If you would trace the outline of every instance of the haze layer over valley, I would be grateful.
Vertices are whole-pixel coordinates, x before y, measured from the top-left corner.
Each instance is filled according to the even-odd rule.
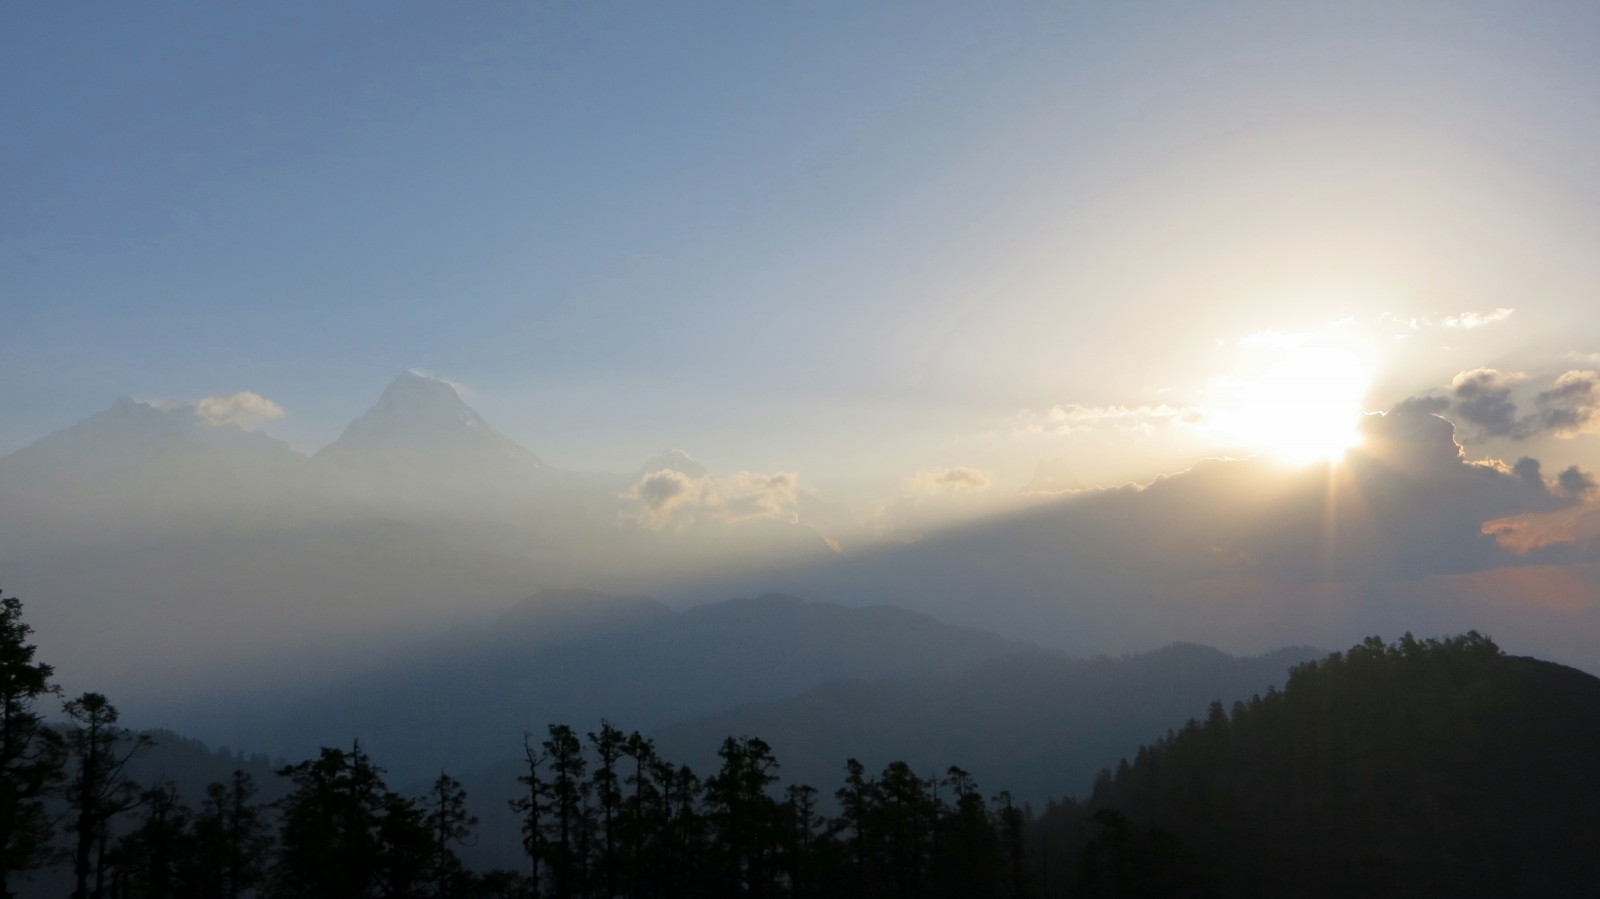
[[[167,720],[200,720],[227,695],[271,682],[274,695],[312,696],[404,658],[420,685],[482,658],[483,645],[447,634],[499,629],[521,615],[506,665],[573,626],[638,628],[639,647],[602,652],[610,664],[672,680],[688,662],[645,666],[639,653],[673,633],[674,609],[775,592],[851,606],[891,605],[1039,646],[1083,655],[1148,650],[1179,640],[1256,654],[1289,644],[1338,645],[1371,631],[1492,629],[1512,648],[1600,669],[1600,618],[1593,477],[1576,467],[1550,476],[1528,457],[1513,464],[1467,459],[1443,403],[1411,401],[1361,420],[1360,442],[1336,463],[1289,467],[1264,457],[1211,461],[1147,483],[1095,490],[1022,492],[928,531],[841,542],[829,526],[829,498],[789,472],[712,474],[681,451],[666,452],[625,473],[563,471],[494,429],[445,381],[405,372],[334,442],[308,456],[218,413],[217,404],[163,405],[127,400],[0,460],[0,543],[7,588],[35,597],[39,635],[71,683],[115,682],[128,709]],[[728,706],[684,686],[684,698],[640,724],[664,723]],[[746,698],[769,700],[856,670],[817,664],[796,681]],[[954,673],[967,663],[929,645],[924,662]],[[371,683],[404,704],[413,693],[386,675]],[[603,593],[657,596],[670,604],[618,605]],[[513,702],[496,720],[510,733],[524,711]],[[616,715],[642,698],[618,694],[603,706]],[[747,653],[761,629],[724,638]],[[268,738],[218,725],[234,742]],[[562,700],[549,709],[573,717],[582,702]],[[825,642],[792,658],[826,659]],[[378,714],[360,733],[396,726]],[[350,709],[382,707],[349,695]]]

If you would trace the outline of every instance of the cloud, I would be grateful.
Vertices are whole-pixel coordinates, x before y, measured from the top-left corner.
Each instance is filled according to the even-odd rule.
[[[1011,418],[1010,423],[1014,434],[1021,436],[1046,435],[1063,435],[1086,431],[1105,430],[1137,431],[1149,434],[1158,427],[1167,425],[1190,426],[1203,423],[1208,413],[1199,407],[1183,407],[1164,404],[1132,406],[1119,405],[1103,406],[1086,406],[1075,404],[1061,404],[1044,411],[1024,410]]]
[[[796,509],[799,492],[797,474],[790,472],[767,474],[740,472],[725,481],[669,469],[643,473],[639,481],[621,494],[621,498],[633,501],[637,505],[627,517],[650,529],[683,528],[702,521],[733,523],[757,519],[798,520]]]
[[[1550,388],[1539,392],[1532,398],[1534,412],[1521,414],[1514,393],[1527,378],[1525,374],[1504,372],[1491,368],[1479,368],[1458,373],[1449,386],[1449,398],[1427,395],[1409,398],[1395,408],[1400,410],[1444,413],[1448,409],[1456,419],[1475,426],[1479,437],[1505,437],[1522,440],[1547,432],[1563,439],[1600,431],[1600,375],[1591,370],[1571,370],[1557,377]]]
[[[1386,312],[1379,315],[1379,320],[1395,323],[1410,330],[1417,330],[1426,325],[1431,325],[1431,320],[1422,317],[1404,316],[1393,313]]]
[[[1489,312],[1466,312],[1455,315],[1448,316],[1440,322],[1443,327],[1455,329],[1474,329],[1503,321],[1509,318],[1516,310],[1506,307],[1499,307]]]
[[[1362,417],[1363,441],[1336,466],[1287,467],[1265,459],[1211,460],[1143,485],[1043,497],[952,526],[916,528],[917,520],[887,516],[899,539],[830,567],[818,583],[850,583],[859,595],[908,604],[960,623],[982,624],[1020,635],[1049,634],[1101,643],[1135,634],[1150,641],[1231,634],[1254,628],[1278,645],[1313,627],[1343,628],[1358,620],[1409,620],[1416,607],[1371,605],[1380,591],[1428,577],[1460,577],[1497,568],[1553,564],[1585,550],[1583,543],[1528,550],[1512,546],[1493,523],[1517,516],[1578,513],[1577,500],[1538,477],[1538,461],[1480,464],[1467,459],[1450,420],[1415,409]]]
[[[286,412],[280,405],[254,392],[243,391],[232,394],[207,396],[194,405],[195,414],[208,424],[215,426],[232,425],[247,428],[258,426],[266,422],[283,418]]]
[[[993,513],[1016,504],[1021,497],[1016,494],[999,494],[989,489],[995,484],[991,472],[965,466],[952,466],[915,473],[903,481],[899,493],[875,508],[865,521],[865,528],[874,538],[905,542],[921,539],[929,533],[953,526],[958,522]]]
[[[1537,394],[1535,400],[1537,422],[1543,428],[1553,431],[1557,437],[1572,437],[1595,429],[1600,423],[1600,376],[1594,371],[1574,371],[1566,372],[1557,378],[1551,388]]]
[[[1563,471],[1558,475],[1557,482],[1559,488],[1562,493],[1568,496],[1580,498],[1586,497],[1596,492],[1600,487],[1600,483],[1593,473],[1581,471],[1577,466],[1573,465]]]
[[[1540,476],[1540,462],[1528,458],[1513,463],[1468,461],[1451,421],[1413,407],[1361,418],[1362,442],[1332,471],[1285,472],[1258,461],[1211,462],[1149,484],[1143,490],[1084,497],[1072,517],[1109,533],[1105,552],[1127,554],[1125,547],[1146,547],[1144,564],[1180,577],[1234,572],[1296,581],[1326,579],[1360,582],[1474,570],[1521,561],[1483,530],[1484,523],[1507,517],[1570,508],[1577,498]]]
[[[1517,438],[1527,436],[1524,424],[1519,421],[1516,403],[1511,399],[1512,385],[1524,379],[1522,374],[1506,373],[1490,368],[1479,368],[1457,374],[1450,385],[1455,402],[1454,407],[1457,414],[1478,428],[1480,436],[1507,436]]]
[[[1471,330],[1505,321],[1514,314],[1515,310],[1509,307],[1499,307],[1487,312],[1469,311],[1445,316],[1437,320],[1428,316],[1410,316],[1387,312],[1378,315],[1379,321],[1392,323],[1411,331],[1418,331],[1427,328],[1440,327],[1457,330]]]
[[[1583,471],[1575,464],[1561,471],[1553,481],[1547,481],[1543,478],[1540,461],[1530,457],[1522,457],[1508,470],[1526,484],[1543,488],[1555,494],[1574,499],[1583,499],[1600,490],[1600,483],[1593,473]]]
[[[1512,473],[1525,483],[1536,486],[1544,484],[1541,470],[1542,466],[1540,460],[1529,457],[1521,457],[1510,469]]]
[[[924,494],[974,492],[985,490],[991,486],[992,478],[989,473],[977,469],[961,466],[919,472],[906,480],[905,487],[908,492]]]
[[[1391,411],[1407,414],[1439,414],[1448,410],[1450,406],[1450,399],[1446,397],[1426,395],[1410,397],[1395,405]]]

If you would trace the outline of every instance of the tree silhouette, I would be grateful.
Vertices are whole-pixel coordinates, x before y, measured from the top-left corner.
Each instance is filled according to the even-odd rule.
[[[428,878],[434,847],[433,837],[414,803],[391,792],[382,779],[383,769],[375,767],[357,742],[350,751],[324,747],[318,758],[281,769],[278,774],[292,779],[295,789],[280,802],[280,849],[274,884],[278,895],[303,899],[363,899],[367,897],[401,897],[413,895]]]
[[[546,760],[546,756],[535,749],[530,734],[525,733],[523,741],[526,773],[518,777],[518,781],[526,790],[522,795],[508,803],[511,810],[520,816],[524,851],[528,857],[530,869],[530,896],[537,897],[541,896],[540,881],[540,870],[543,856],[542,849],[541,814],[545,807],[548,785],[540,781],[539,770]]]
[[[193,895],[202,876],[196,866],[200,860],[192,829],[193,811],[180,802],[175,785],[167,782],[143,791],[138,799],[142,815],[137,827],[118,839],[110,855],[108,867],[113,871],[111,892],[114,897],[138,897],[142,899],[171,899],[180,895]]]
[[[889,763],[878,780],[877,830],[882,834],[886,856],[885,860],[892,896],[923,896],[927,870],[931,861],[932,843],[938,812],[937,804],[926,790],[927,785],[903,760]]]
[[[34,661],[36,647],[28,641],[33,629],[22,620],[22,603],[15,597],[0,598],[0,899],[13,899],[10,883],[11,874],[37,869],[47,858],[53,828],[43,800],[63,779],[64,747],[59,734],[47,726],[35,707],[40,698],[58,692],[51,682],[53,667]]]
[[[251,776],[237,769],[227,783],[215,782],[208,785],[202,809],[194,824],[196,850],[201,871],[199,894],[210,899],[237,899],[264,882],[267,858],[271,842],[263,809],[252,802],[257,791]]]
[[[636,897],[646,894],[647,884],[657,880],[650,875],[656,865],[653,858],[647,856],[647,842],[651,847],[650,856],[659,856],[658,839],[652,840],[665,826],[667,816],[657,814],[660,804],[660,791],[652,773],[658,760],[653,741],[634,731],[628,737],[622,748],[624,756],[632,761],[633,770],[625,779],[626,785],[632,788],[628,801],[624,830],[627,847],[626,869],[629,883],[628,895]]]
[[[74,817],[74,899],[101,899],[104,895],[105,858],[110,837],[109,824],[114,817],[136,805],[140,794],[136,785],[123,777],[126,766],[133,756],[153,743],[148,738],[118,726],[119,712],[102,693],[87,692],[65,704],[64,709],[72,725],[66,738],[74,760],[74,773],[67,789],[67,800]]]
[[[465,791],[458,781],[441,772],[432,785],[427,801],[424,824],[433,837],[433,878],[435,894],[441,897],[455,894],[463,878],[463,870],[451,847],[468,844],[479,819],[467,812]]]
[[[778,765],[767,743],[755,737],[728,737],[718,751],[723,765],[717,774],[707,779],[705,800],[718,837],[712,851],[721,857],[724,878],[723,891],[729,896],[745,894],[759,896],[771,893],[773,877],[773,849],[782,830],[776,801],[767,791],[776,780]]]
[[[940,895],[951,897],[978,895],[991,888],[1000,869],[996,831],[983,798],[970,774],[959,767],[951,766],[943,783],[953,793],[954,803],[941,818],[935,837],[935,870]]]
[[[587,763],[580,740],[569,725],[553,725],[548,728],[549,738],[542,744],[552,770],[549,790],[554,840],[546,840],[545,849],[549,859],[555,896],[559,899],[582,896],[587,873],[587,832],[589,828],[587,801],[589,789],[586,779]]]
[[[806,897],[815,894],[817,877],[815,855],[818,833],[825,821],[817,810],[818,791],[809,785],[793,784],[786,787],[783,814],[786,824],[781,848],[783,853],[784,865],[792,897]]]
[[[877,855],[877,833],[873,819],[877,801],[877,783],[867,776],[864,765],[854,757],[846,760],[846,776],[844,784],[834,793],[841,812],[831,826],[830,833],[835,836],[849,832],[849,837],[846,842],[852,871],[849,881],[861,895],[869,895],[875,890]]]
[[[616,896],[616,861],[615,843],[617,817],[622,803],[621,783],[617,767],[626,750],[627,737],[607,720],[602,719],[600,732],[588,732],[587,737],[597,762],[591,777],[591,788],[599,804],[599,822],[601,830],[601,841],[599,866],[605,897]]]

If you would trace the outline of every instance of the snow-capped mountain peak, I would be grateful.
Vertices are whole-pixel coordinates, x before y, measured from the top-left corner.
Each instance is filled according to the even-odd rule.
[[[496,430],[462,399],[455,387],[447,382],[406,371],[389,384],[375,405],[346,428],[341,437],[318,455],[343,455],[353,453],[379,453],[387,455],[492,456],[526,466],[544,468],[544,464],[536,455]]]

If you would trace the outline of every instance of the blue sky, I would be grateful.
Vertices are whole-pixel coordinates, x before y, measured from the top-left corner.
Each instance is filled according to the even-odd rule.
[[[1262,330],[1311,334],[1348,319],[1372,368],[1369,406],[1446,385],[1454,373],[1489,365],[1546,380],[1600,351],[1600,58],[1600,11],[1587,4],[568,4],[10,5],[0,16],[0,196],[0,453],[12,450],[129,395],[170,399],[254,390],[289,412],[267,429],[308,451],[332,439],[400,371],[414,367],[458,381],[488,420],[560,465],[626,469],[666,446],[682,446],[717,469],[798,470],[812,481],[891,480],[938,466],[975,465],[1020,482],[1040,459],[1068,458],[1089,483],[1170,469],[1218,443],[1159,431],[1011,439],[1031,410],[1197,405],[1241,364],[1239,341]],[[1472,332],[1393,334],[1392,320],[1493,313],[1515,314]],[[1582,438],[1550,449],[1562,463],[1596,455]]]

